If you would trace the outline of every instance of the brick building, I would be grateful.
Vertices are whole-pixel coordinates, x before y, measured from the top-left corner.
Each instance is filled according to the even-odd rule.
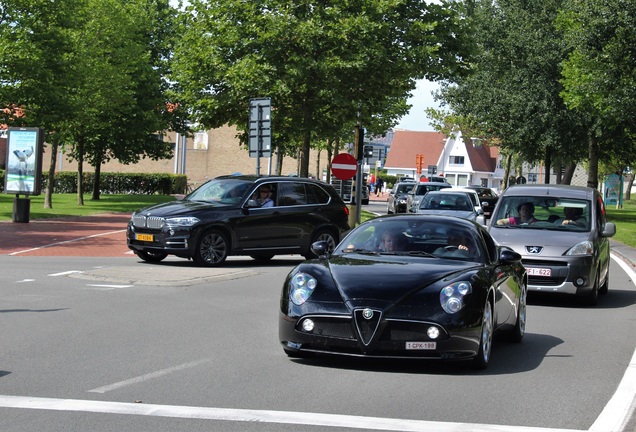
[[[248,174],[256,172],[256,158],[250,158],[248,150],[240,145],[237,136],[237,130],[232,127],[224,127],[197,133],[193,137],[187,138],[186,145],[185,158],[183,158],[183,149],[179,146],[175,157],[168,159],[155,161],[148,159],[142,159],[138,164],[124,165],[116,161],[107,162],[102,167],[102,172],[138,173],[142,172],[165,173],[183,173],[187,175],[189,182],[198,184],[216,176],[238,172]],[[328,168],[327,153],[312,151],[310,155],[310,175],[315,176]],[[55,171],[77,171],[77,162],[68,160],[63,154],[58,154]],[[298,159],[289,157],[284,157],[282,165],[282,175],[298,174]],[[276,156],[272,156],[271,161],[271,171],[269,167],[269,158],[260,158],[260,174],[275,174],[276,164]],[[51,159],[50,147],[45,145],[42,167],[46,172],[49,168]],[[0,160],[3,166],[6,159],[6,138],[0,143]],[[171,132],[164,137],[164,141],[175,143],[177,138],[175,133]],[[85,163],[83,167],[85,172],[92,172],[94,168]]]

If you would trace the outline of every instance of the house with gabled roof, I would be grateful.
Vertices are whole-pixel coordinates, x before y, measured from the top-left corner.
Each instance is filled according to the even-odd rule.
[[[427,174],[430,165],[438,175],[446,177],[448,182],[453,186],[476,185],[500,189],[503,178],[504,171],[500,162],[500,155],[497,147],[489,146],[481,140],[473,138],[465,140],[461,132],[456,132],[449,137],[437,132],[424,132],[396,130],[394,136],[392,144],[385,163],[387,174],[402,177],[418,178],[417,167],[417,155],[422,155],[422,174]]]

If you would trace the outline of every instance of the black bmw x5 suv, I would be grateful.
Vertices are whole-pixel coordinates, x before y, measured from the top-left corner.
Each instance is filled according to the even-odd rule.
[[[127,244],[142,260],[149,262],[158,262],[170,255],[194,260],[198,265],[215,266],[222,264],[229,255],[246,255],[261,261],[266,261],[278,254],[300,254],[308,258],[314,257],[310,247],[314,241],[326,240],[332,250],[339,241],[341,234],[349,229],[348,221],[349,209],[331,185],[315,180],[295,177],[221,176],[207,182],[181,200],[157,205],[135,212],[128,223],[127,232]],[[258,190],[267,190],[273,205],[261,207]]]

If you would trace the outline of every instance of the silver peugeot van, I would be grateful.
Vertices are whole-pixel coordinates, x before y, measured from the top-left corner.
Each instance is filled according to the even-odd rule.
[[[610,246],[608,238],[616,233],[615,223],[606,221],[605,207],[601,194],[593,188],[563,185],[518,185],[507,188],[499,199],[488,227],[490,234],[499,243],[510,247],[522,255],[522,263],[527,270],[529,278],[528,289],[534,291],[572,294],[581,298],[586,304],[595,305],[598,300],[598,295],[607,293],[609,285]]]

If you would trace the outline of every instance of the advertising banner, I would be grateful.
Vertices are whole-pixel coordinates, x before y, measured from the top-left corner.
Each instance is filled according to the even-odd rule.
[[[8,194],[40,195],[41,191],[41,184],[43,145],[43,134],[41,128],[15,128],[11,127],[8,129],[6,171],[4,190]]]

